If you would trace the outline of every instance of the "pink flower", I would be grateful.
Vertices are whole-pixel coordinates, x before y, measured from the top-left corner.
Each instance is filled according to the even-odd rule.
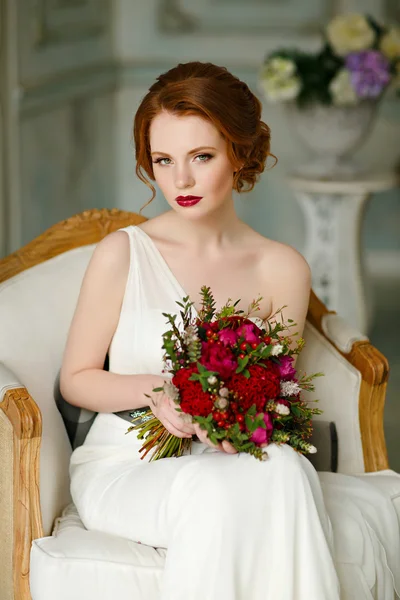
[[[238,337],[239,337],[237,332],[229,328],[223,328],[219,333],[219,339],[224,345],[225,346],[233,346],[236,344]]]
[[[216,344],[211,344],[203,341],[202,346],[202,354],[199,362],[205,366],[208,369],[212,371],[216,371],[221,377],[224,380],[228,379],[235,371],[238,365],[237,361],[229,348],[224,346],[219,346]]]
[[[296,373],[296,371],[292,365],[294,358],[291,356],[282,356],[279,360],[278,364],[280,377],[285,380],[293,379],[293,378]]]
[[[239,336],[244,337],[245,341],[250,344],[255,342],[260,343],[260,338],[256,333],[259,328],[255,324],[251,323],[246,323],[237,328],[237,332]]]
[[[254,443],[259,446],[268,444],[273,431],[273,423],[271,414],[268,412],[263,415],[266,428],[258,427],[253,433],[250,439]]]

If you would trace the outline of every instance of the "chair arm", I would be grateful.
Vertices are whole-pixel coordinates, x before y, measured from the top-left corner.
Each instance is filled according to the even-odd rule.
[[[352,366],[360,372],[362,378],[360,387],[358,412],[365,473],[384,470],[389,468],[384,432],[384,419],[383,419],[386,390],[389,373],[389,367],[387,359],[369,342],[368,338],[360,333],[333,311],[329,311],[312,290],[310,297],[307,319]]]
[[[0,363],[0,529],[0,588],[7,598],[14,598],[20,600],[30,600],[29,581],[29,570],[30,552],[32,540],[43,536],[39,489],[39,457],[42,427],[40,410],[25,388],[14,374],[4,364]]]
[[[336,313],[326,313],[321,320],[322,329],[325,335],[342,353],[347,354],[350,352],[355,342],[364,341],[368,341],[368,337],[360,333],[357,329],[352,326],[344,319]]]

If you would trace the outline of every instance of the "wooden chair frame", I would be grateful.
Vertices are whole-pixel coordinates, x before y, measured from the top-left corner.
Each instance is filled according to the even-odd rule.
[[[25,387],[6,391],[4,399],[0,406],[2,417],[8,421],[12,432],[13,462],[11,477],[13,481],[13,583],[15,600],[27,600],[31,598],[29,588],[29,559],[32,540],[43,536],[39,482],[39,462],[42,428],[40,409]],[[115,209],[93,209],[74,216],[53,226],[25,246],[0,261],[0,283],[31,267],[69,250],[98,242],[107,234],[122,227],[143,222],[147,219],[137,214]],[[364,460],[366,472],[380,471],[389,467],[384,435],[383,416],[386,388],[389,370],[387,359],[367,341],[359,341],[354,343],[349,353],[345,354],[336,348],[362,375],[359,406],[359,417]],[[323,316],[330,312],[312,291],[307,319],[326,339],[321,324]]]

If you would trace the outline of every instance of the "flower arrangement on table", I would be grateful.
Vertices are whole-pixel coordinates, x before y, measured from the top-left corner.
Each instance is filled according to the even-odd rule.
[[[193,304],[188,297],[177,303],[180,307],[181,327],[176,324],[177,315],[164,313],[170,328],[163,334],[164,372],[173,375],[161,388],[155,388],[154,392],[164,391],[187,422],[198,422],[213,444],[227,439],[238,452],[249,453],[262,460],[267,458],[266,446],[271,442],[288,444],[301,453],[314,453],[317,449],[307,441],[312,433],[312,416],[323,411],[308,405],[301,397],[301,390],[314,391],[312,380],[323,374],[319,373],[298,377],[293,366],[294,356],[299,354],[304,345],[304,339],[300,337],[294,345],[291,336],[282,334],[296,325],[290,319],[286,325],[282,316],[283,307],[259,327],[248,316],[258,310],[261,298],[253,301],[246,314],[236,308],[238,303],[230,300],[217,312],[210,288],[203,286],[201,290],[201,311],[193,317]],[[193,439],[175,437],[166,429],[146,406],[131,413],[134,424],[126,431],[138,430],[138,439],[143,439],[142,458],[153,450],[150,460],[180,455],[189,450]],[[280,321],[272,320],[278,316],[282,317]]]
[[[354,106],[367,99],[377,99],[391,83],[400,95],[400,27],[389,28],[381,24],[371,16],[359,14],[349,14],[335,17],[327,26],[323,33],[324,44],[321,50],[315,53],[307,52],[289,48],[278,49],[267,56],[260,73],[260,84],[267,100],[275,102],[295,101],[299,108],[313,102],[338,106]]]

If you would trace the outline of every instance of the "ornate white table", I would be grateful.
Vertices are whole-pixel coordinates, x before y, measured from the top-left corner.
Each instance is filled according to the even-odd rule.
[[[361,243],[361,228],[364,211],[368,200],[372,193],[379,192],[397,187],[400,181],[399,175],[394,173],[367,174],[353,180],[334,181],[307,179],[296,176],[289,177],[288,182],[292,189],[304,212],[306,224],[306,246],[303,252],[311,267],[314,291],[329,308],[336,311],[363,333],[367,333],[372,317],[372,298],[368,280],[366,276]]]

